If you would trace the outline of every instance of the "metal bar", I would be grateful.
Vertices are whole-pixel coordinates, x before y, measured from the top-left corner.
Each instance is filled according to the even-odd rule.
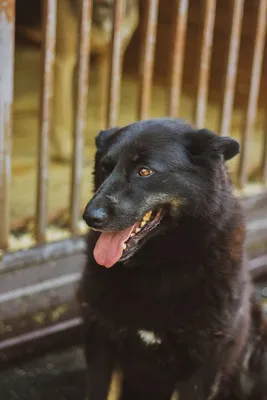
[[[249,148],[250,140],[253,134],[254,125],[256,117],[259,93],[260,83],[264,50],[267,18],[267,0],[260,0],[259,4],[257,20],[257,27],[255,41],[252,67],[248,103],[244,123],[244,127],[242,135],[241,146],[242,150],[240,160],[238,171],[238,182],[240,187],[243,187],[247,182],[248,178],[249,156]]]
[[[213,35],[215,19],[216,4],[216,0],[205,0],[205,10],[203,32],[202,42],[199,67],[199,74],[197,95],[195,115],[195,124],[199,127],[203,127],[205,123],[205,119],[207,103],[210,68],[210,66],[212,51]]]
[[[265,128],[264,132],[263,149],[262,159],[261,166],[261,175],[264,183],[265,182],[266,184],[267,180],[267,118],[266,116]]]
[[[42,64],[42,74],[40,104],[39,134],[38,153],[37,193],[36,216],[36,220],[35,237],[37,242],[41,243],[45,242],[45,235],[47,223],[47,202],[48,180],[49,156],[49,138],[51,119],[51,103],[53,92],[54,63],[55,59],[56,22],[57,4],[57,0],[44,0],[43,5],[43,31]]]
[[[119,113],[120,97],[121,74],[122,70],[122,28],[124,9],[124,0],[115,0],[114,4],[113,23],[112,39],[111,43],[110,56],[110,61],[108,90],[107,115],[107,119],[106,123],[107,127],[111,127],[116,125]]]
[[[19,336],[1,341],[0,346],[0,351],[2,351],[12,347],[19,346],[24,346],[28,343],[34,342],[33,341],[44,337],[49,336],[55,333],[63,332],[66,330],[72,329],[81,326],[83,322],[81,317],[74,317],[74,318],[55,324],[51,326],[46,327],[23,334]]]
[[[78,63],[78,75],[77,98],[76,116],[75,120],[74,141],[73,162],[72,166],[71,189],[70,212],[70,229],[73,234],[79,234],[78,223],[80,212],[80,195],[82,175],[83,165],[83,155],[84,133],[86,118],[87,96],[88,91],[89,71],[90,39],[92,12],[92,0],[83,0],[82,5],[82,11],[80,27],[80,33]]]
[[[73,236],[69,239],[65,239],[61,241],[55,242],[47,243],[43,245],[33,247],[26,250],[21,250],[14,252],[9,252],[5,253],[0,262],[0,274],[10,273],[20,269],[33,266],[42,265],[46,263],[53,262],[52,260],[68,257],[73,254],[79,253],[84,254],[83,259],[85,261],[86,245],[86,241],[83,236],[75,238]]]
[[[156,36],[158,17],[158,12],[159,0],[146,0],[144,13],[145,13],[143,32],[141,35],[142,40],[142,44],[140,58],[139,76],[140,78],[139,94],[138,105],[138,119],[145,119],[149,117],[149,113],[151,100],[151,92],[153,75],[153,71],[155,54]]]
[[[186,34],[189,3],[189,0],[176,0],[176,7],[175,24],[173,38],[173,47],[171,55],[171,69],[170,76],[169,99],[168,109],[167,111],[168,115],[172,117],[177,117],[179,113],[180,100],[181,96],[182,88],[182,80],[184,61],[184,55]]]
[[[11,172],[11,147],[12,125],[13,88],[14,50],[14,31],[15,9],[15,4],[14,0],[0,0],[0,55],[1,59],[0,64],[0,222],[0,258],[2,252],[8,248],[8,241],[10,225],[10,194]]]
[[[219,131],[221,136],[228,136],[230,131],[231,122],[233,107],[236,80],[240,42],[241,31],[243,15],[244,5],[244,0],[237,0],[232,3],[232,21],[230,37],[228,57],[224,86],[223,102],[222,107],[220,119],[220,127]]]

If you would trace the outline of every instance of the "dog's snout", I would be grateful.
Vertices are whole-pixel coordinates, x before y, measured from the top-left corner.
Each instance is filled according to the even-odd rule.
[[[86,207],[85,212],[84,210],[83,218],[88,225],[93,228],[101,228],[102,224],[104,224],[107,219],[108,215],[104,208],[98,208]]]

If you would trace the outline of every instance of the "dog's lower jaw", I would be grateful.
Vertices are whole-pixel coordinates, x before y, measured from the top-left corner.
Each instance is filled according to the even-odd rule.
[[[145,240],[147,235],[148,235],[152,232],[157,229],[161,222],[163,218],[164,214],[162,209],[159,209],[159,211],[155,212],[153,218],[153,212],[151,211],[145,214],[145,215],[139,224],[132,233],[127,241],[124,243],[122,256],[120,260],[122,262],[126,261],[134,255],[142,245],[142,240]]]

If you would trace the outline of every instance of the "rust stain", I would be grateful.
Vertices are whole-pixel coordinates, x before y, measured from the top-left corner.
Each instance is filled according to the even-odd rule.
[[[4,14],[6,17],[7,21],[11,23],[13,19],[14,11],[15,0],[0,0],[0,14]]]
[[[40,325],[44,325],[46,317],[46,313],[44,312],[40,312],[38,313],[33,316],[33,320],[36,324]]]
[[[55,309],[51,311],[51,320],[54,322],[58,320],[66,313],[68,309],[67,305],[59,305],[59,306],[55,308]]]

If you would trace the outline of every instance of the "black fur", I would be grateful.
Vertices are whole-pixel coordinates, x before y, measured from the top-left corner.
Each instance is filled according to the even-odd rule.
[[[262,400],[267,398],[267,377],[266,326],[260,311],[251,299],[250,278],[244,258],[244,226],[243,213],[239,203],[232,195],[232,188],[224,162],[239,153],[239,144],[233,139],[219,137],[206,129],[198,130],[180,120],[166,119],[155,119],[135,123],[121,129],[117,128],[99,133],[97,140],[97,151],[95,161],[95,194],[85,209],[84,219],[93,226],[92,214],[101,207],[107,218],[97,228],[108,231],[123,230],[138,221],[151,209],[160,208],[164,210],[163,218],[158,226],[138,242],[129,257],[108,269],[98,265],[94,259],[92,252],[100,233],[91,230],[88,237],[88,258],[79,293],[85,325],[85,350],[89,371],[89,400],[105,400],[112,370],[116,367],[122,371],[124,379],[122,387],[121,400],[169,400],[174,390],[179,390],[179,400],[237,399]],[[147,345],[140,339],[139,330],[153,331],[160,340],[161,344]],[[148,177],[140,177],[137,172],[142,167],[148,167],[153,173]]]

